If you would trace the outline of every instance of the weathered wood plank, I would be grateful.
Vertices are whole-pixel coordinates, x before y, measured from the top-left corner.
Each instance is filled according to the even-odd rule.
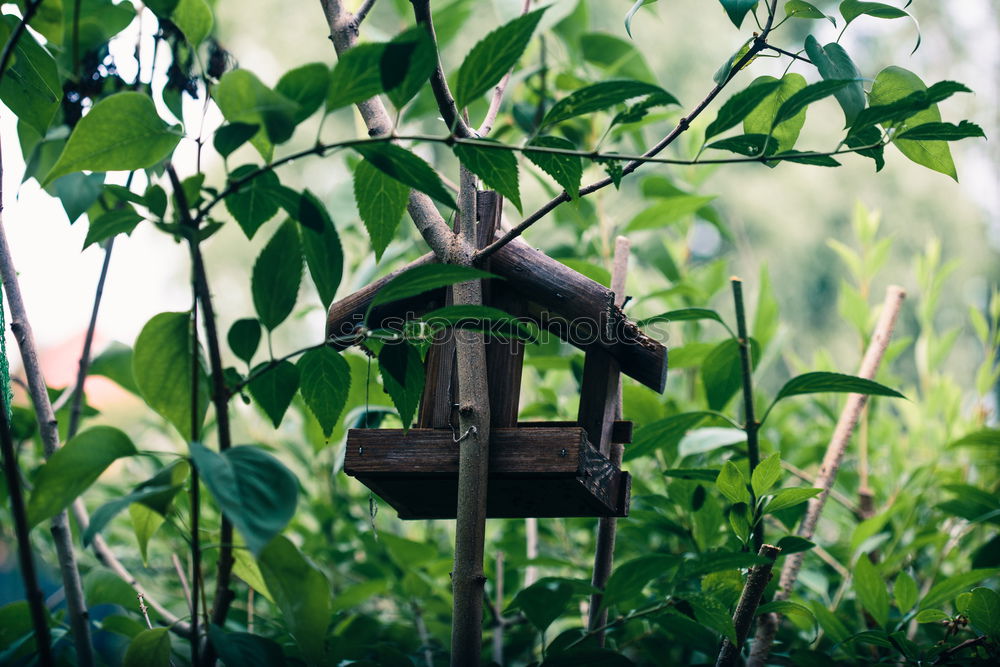
[[[586,352],[578,413],[578,422],[586,431],[590,442],[605,456],[610,456],[611,437],[617,411],[620,379],[618,362],[608,353],[599,349],[591,349]]]
[[[633,434],[633,422],[618,420],[613,423],[611,433],[611,443],[627,444],[632,442]],[[574,421],[520,421],[515,425],[519,428],[570,427],[579,425]]]

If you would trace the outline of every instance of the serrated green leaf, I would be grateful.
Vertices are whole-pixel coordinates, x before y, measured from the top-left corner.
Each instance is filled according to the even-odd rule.
[[[190,442],[189,446],[193,462],[200,474],[201,478],[224,514],[241,534],[251,552],[258,557],[266,545],[284,528],[294,515],[298,497],[298,481],[293,473],[273,456],[254,446],[246,445],[233,447],[221,453],[216,453],[197,442]]]
[[[143,219],[130,205],[108,211],[91,221],[84,243],[84,249],[95,243],[99,244],[122,233],[129,235]]]
[[[805,49],[809,58],[816,67],[823,79],[827,81],[852,81],[833,92],[844,112],[847,126],[852,124],[856,117],[865,107],[865,97],[861,74],[843,47],[836,43],[830,43],[822,47],[813,35],[809,35],[805,41]]]
[[[787,556],[791,554],[803,552],[813,548],[816,546],[812,541],[798,536],[790,535],[781,538],[776,545],[781,551],[780,556]]]
[[[34,486],[27,504],[27,517],[29,526],[33,527],[64,510],[98,478],[110,464],[119,458],[135,455],[137,451],[131,440],[124,432],[109,426],[96,426],[81,432],[56,451],[38,471],[34,480]]]
[[[525,157],[552,177],[566,192],[573,201],[578,199],[583,170],[583,162],[579,156],[536,151],[526,149],[524,153]],[[574,150],[575,146],[567,140],[557,136],[536,136],[526,146],[533,146]]]
[[[354,192],[360,215],[368,232],[377,262],[381,257],[384,251],[391,241],[406,208],[410,188],[382,172],[366,160],[362,160],[354,170]]]
[[[430,290],[472,280],[491,278],[499,277],[477,269],[451,264],[427,264],[415,267],[404,272],[395,277],[379,290],[369,307],[369,311],[376,306],[421,294]]]
[[[140,333],[135,343],[132,361],[132,371],[136,385],[147,404],[174,426],[186,441],[191,438],[192,404],[191,398],[192,378],[192,325],[190,312],[167,312],[158,314],[149,320]],[[197,423],[203,423],[209,399],[208,378],[199,362],[199,394],[197,402]]]
[[[669,322],[710,320],[725,324],[721,317],[716,311],[705,308],[696,308],[692,307],[669,311],[652,317],[642,319],[637,322],[637,326],[641,328],[659,322]]]
[[[170,663],[171,645],[170,637],[168,628],[145,629],[134,637],[129,644],[124,656],[123,663],[124,667],[169,667]]]
[[[421,25],[403,32],[388,43],[380,64],[382,84],[394,106],[399,109],[412,99],[429,80],[438,62],[437,53],[426,29]]]
[[[853,572],[854,578],[854,588],[858,599],[861,604],[874,619],[879,626],[885,626],[888,621],[889,607],[889,598],[885,582],[875,565],[871,562],[866,554],[861,554]]]
[[[228,331],[227,340],[230,348],[237,357],[246,363],[249,364],[259,345],[261,338],[261,329],[259,320],[252,318],[246,318],[235,321]]]
[[[520,198],[517,160],[512,151],[497,144],[498,148],[491,148],[478,144],[458,143],[452,148],[462,165],[478,176],[487,187],[496,191],[505,198],[513,203],[520,213],[522,208]]]
[[[378,356],[379,367],[384,386],[397,409],[405,432],[409,429],[423,392],[425,372],[419,351],[414,345],[404,342],[390,342],[383,346]]]
[[[961,593],[965,592],[974,585],[985,579],[1000,575],[1000,568],[975,569],[952,576],[940,581],[932,587],[920,602],[919,609],[923,610],[936,607],[943,603],[951,601]]]
[[[275,428],[279,426],[287,409],[299,387],[299,370],[291,361],[283,360],[272,366],[272,362],[267,362],[255,368],[252,373],[257,375],[248,383],[249,392],[271,420]]]
[[[775,453],[761,461],[753,471],[751,477],[751,486],[755,494],[759,497],[765,495],[779,481],[781,474],[781,462],[779,454]]]
[[[895,140],[928,141],[957,141],[965,138],[980,137],[985,138],[985,134],[980,126],[964,120],[957,125],[944,122],[931,122],[913,126],[897,135]]]
[[[330,84],[330,69],[324,63],[311,63],[293,69],[285,73],[278,81],[274,91],[298,105],[294,118],[295,123],[300,123],[313,114],[324,103]]]
[[[919,593],[916,582],[911,575],[902,570],[896,577],[893,587],[893,594],[898,610],[903,614],[909,612],[917,602],[919,598]]]
[[[38,43],[30,31],[26,31],[20,37],[0,84],[0,99],[20,120],[33,128],[44,137],[62,99],[62,87],[56,62],[47,50]],[[0,43],[7,44],[14,30],[20,21],[15,15],[4,15],[0,21]],[[42,15],[50,3],[42,4]],[[31,27],[38,28],[38,24],[33,22]]]
[[[91,515],[89,524],[82,537],[83,546],[88,546],[93,538],[120,512],[134,503],[141,504],[162,516],[166,515],[174,497],[183,489],[183,484],[190,474],[190,465],[185,461],[176,461],[161,470],[151,478],[140,484],[129,494],[115,498],[103,504]]]
[[[590,85],[579,89],[555,103],[542,119],[541,127],[555,124],[579,116],[607,109],[630,99],[646,95],[666,96],[662,104],[678,104],[677,100],[659,86],[632,80],[611,80]]]
[[[740,347],[738,341],[733,338],[728,338],[713,348],[706,357],[701,368],[701,376],[710,409],[721,411],[742,385]],[[751,358],[756,360],[760,358],[759,347],[755,340],[751,339]]]
[[[403,184],[420,191],[452,208],[456,208],[455,202],[438,175],[428,163],[411,152],[394,144],[380,142],[376,143],[356,145],[354,149],[376,168],[385,174]]]
[[[995,641],[1000,637],[1000,594],[993,590],[983,587],[976,587],[971,593],[971,599],[967,608],[967,615],[972,626]]]
[[[273,156],[273,147],[290,139],[294,131],[299,108],[297,104],[263,84],[252,72],[241,69],[226,72],[214,87],[212,97],[228,122],[258,125],[260,129],[249,141],[267,162]]]
[[[777,141],[766,134],[758,134],[744,134],[726,138],[707,145],[706,147],[712,149],[725,150],[749,157],[761,157],[771,154],[775,151]]]
[[[226,632],[216,625],[209,625],[209,639],[219,658],[226,667],[283,667],[287,664],[281,645],[271,639],[259,635],[243,632]]]
[[[733,503],[750,503],[750,494],[747,488],[747,481],[742,472],[732,461],[727,461],[723,466],[716,480],[716,488],[728,499]]]
[[[278,212],[279,204],[277,193],[281,186],[278,176],[272,171],[265,171],[239,186],[239,188],[229,193],[224,200],[226,208],[235,219],[248,239],[252,238],[258,229]],[[244,165],[230,172],[229,178],[230,182],[236,182],[257,171],[257,167],[253,165]]]
[[[863,378],[838,373],[824,372],[813,372],[800,375],[786,382],[774,399],[776,402],[786,397],[805,394],[833,392],[834,393],[853,393],[901,398],[906,398],[901,393],[871,380]]]
[[[170,127],[160,118],[150,97],[136,92],[120,92],[107,97],[97,103],[76,125],[59,159],[42,182],[43,187],[62,175],[84,170],[97,171],[118,171],[143,169],[151,166],[170,155],[182,137],[179,127]]]
[[[567,606],[580,587],[577,581],[554,577],[543,577],[530,586],[519,591],[515,596],[508,609],[520,609],[536,629],[543,632],[564,612]]]
[[[382,83],[381,64],[386,48],[385,43],[368,43],[355,46],[342,55],[333,70],[330,78],[325,108],[330,111],[366,100],[382,92],[384,88]]]
[[[326,437],[330,436],[346,404],[351,384],[350,366],[342,356],[330,348],[323,347],[306,352],[297,363],[300,371],[300,390],[304,401],[320,424]]]
[[[721,107],[716,118],[705,130],[705,138],[707,139],[729,129],[742,121],[770,95],[781,86],[781,81],[762,81],[751,85],[729,98]]]
[[[774,152],[792,149],[806,120],[806,107],[778,121],[778,114],[787,101],[807,87],[806,79],[797,73],[787,73],[779,80],[772,77],[758,77],[757,82],[779,81],[779,86],[758,105],[743,121],[744,136],[765,135],[770,134],[773,138],[768,147]],[[764,151],[763,143],[757,154]]]
[[[306,226],[301,233],[302,248],[308,270],[324,307],[328,309],[335,297],[342,278],[344,261],[343,251],[338,232],[326,208],[314,194],[307,190],[302,193],[302,203],[309,202],[318,215],[321,226],[317,229],[311,226]]]
[[[302,253],[299,233],[294,221],[289,220],[282,224],[261,252],[254,264],[251,283],[254,305],[261,323],[268,329],[272,330],[282,323],[292,311],[296,302],[302,274]]]
[[[938,623],[942,621],[946,621],[950,619],[949,615],[943,611],[938,609],[923,609],[916,615],[914,620],[918,623]]]
[[[764,513],[773,513],[799,504],[819,495],[822,489],[801,487],[795,488],[787,488],[778,490],[764,508]]]
[[[458,72],[454,92],[457,106],[460,110],[497,84],[508,71],[515,66],[525,50],[536,27],[548,6],[523,15],[499,27],[488,34],[476,44],[463,60]]]
[[[919,25],[916,20],[906,11],[897,7],[880,2],[869,2],[857,0],[844,0],[839,7],[841,14],[845,20],[845,24],[849,24],[856,18],[862,15],[866,15],[883,19],[910,18],[917,30],[917,40],[913,52],[919,48],[921,41],[921,37]]]

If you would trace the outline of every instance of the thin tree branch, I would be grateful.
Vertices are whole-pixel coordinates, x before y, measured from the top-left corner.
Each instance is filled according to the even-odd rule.
[[[354,22],[358,28],[365,19],[375,4],[376,0],[365,0],[361,7],[354,13]]]
[[[731,667],[736,665],[741,648],[749,635],[752,622],[758,608],[765,589],[771,578],[771,574],[774,563],[781,550],[775,546],[765,544],[760,547],[758,555],[767,559],[767,562],[753,566],[750,570],[741,595],[734,613],[733,620],[736,636],[736,642],[730,642],[728,638],[724,641],[716,663],[716,667]]]
[[[753,42],[747,53],[733,65],[725,79],[714,87],[705,97],[687,116],[683,117],[668,135],[645,153],[643,157],[650,158],[655,156],[671,144],[690,127],[691,122],[701,114],[743,67],[750,63],[766,45],[766,40],[772,28],[777,0],[770,0],[768,19],[760,35],[754,38]],[[528,216],[499,239],[477,253],[476,260],[481,261],[521,234],[528,228],[559,205],[570,200],[569,194],[564,191]],[[580,189],[578,194],[581,198],[614,183],[609,176]],[[622,177],[630,174],[644,163],[635,159],[623,167]]]
[[[831,488],[829,497],[843,506],[851,512],[859,521],[865,518],[862,514],[860,508],[851,501],[851,499],[837,489]],[[793,464],[786,461],[782,461],[782,468],[786,470],[799,479],[806,482],[811,485],[815,481],[813,477]]]
[[[643,609],[631,612],[627,615],[619,616],[601,626],[589,630],[582,635],[565,646],[565,652],[581,644],[587,640],[630,621],[657,613],[665,610],[677,604],[672,598],[668,600]]]
[[[18,343],[29,391],[34,407],[46,459],[50,458],[60,447],[58,425],[52,409],[33,336],[20,290],[17,272],[13,262],[4,226],[0,215],[0,270],[11,313],[10,327]],[[51,529],[64,588],[67,607],[67,613],[75,644],[78,664],[84,667],[93,667],[94,661],[89,619],[66,510],[54,515],[51,524]],[[2,158],[0,154],[0,181],[3,173]],[[0,213],[2,213],[2,187],[0,187]]]
[[[787,50],[769,44],[765,44],[765,49],[773,51],[788,56],[795,60],[798,60],[812,65],[812,61],[808,58]]]
[[[21,486],[21,473],[8,419],[7,387],[0,388],[0,446],[11,512],[18,549],[18,558],[21,576],[30,613],[39,663],[45,667],[54,665],[51,649],[51,640],[45,603],[38,583],[30,541],[27,513]]]
[[[751,477],[760,460],[758,433],[760,423],[756,420],[753,389],[753,363],[751,346],[747,327],[742,288],[742,280],[736,277],[731,277],[731,285],[734,299],[742,383],[742,395],[744,407],[744,429],[746,433],[749,471]],[[751,498],[750,507],[754,510],[753,515],[754,521],[752,540],[752,550],[757,551],[763,549],[764,531],[764,524],[758,520],[756,506],[756,494],[751,488],[750,492]]]
[[[455,236],[442,216],[427,195],[414,190],[409,195],[408,211],[412,220],[424,239],[439,258],[444,258],[455,241]],[[342,55],[357,43],[357,27],[354,17],[344,9],[342,0],[320,0],[330,31],[330,38],[338,55]],[[376,96],[368,100],[358,103],[357,107],[372,137],[388,135],[393,131],[393,124],[380,98]]]
[[[438,108],[447,127],[456,137],[471,138],[478,136],[463,118],[450,90],[442,65],[430,8],[430,0],[412,0],[414,18],[419,25],[423,25],[433,44],[437,60],[436,66],[430,80],[431,87],[436,99]]]
[[[833,485],[848,444],[862,410],[867,403],[868,395],[849,394],[828,446],[818,475],[814,484],[822,490],[818,496],[810,500],[806,513],[796,533],[800,537],[807,539],[811,538]],[[874,378],[891,338],[906,292],[898,286],[891,286],[887,289],[885,301],[871,340],[857,372],[858,376],[870,380]],[[765,664],[779,626],[780,618],[777,613],[762,615],[748,663],[752,667],[761,667]],[[789,555],[782,569],[775,600],[784,600],[788,598],[796,581],[804,559],[805,552]]]
[[[495,86],[487,112],[482,123],[477,131],[478,136],[482,137],[488,135],[492,130],[498,114],[507,87],[513,72],[512,67],[504,76],[499,83]],[[522,8],[521,15],[526,14],[530,8],[531,0],[524,0]]]
[[[933,664],[946,664],[956,654],[964,650],[984,644],[988,637],[983,635],[966,640],[955,646],[948,648],[940,654]]]
[[[23,18],[14,29],[7,41],[0,56],[0,80],[5,73],[19,41],[26,29],[29,23],[36,13],[42,3],[42,0],[26,3]]]

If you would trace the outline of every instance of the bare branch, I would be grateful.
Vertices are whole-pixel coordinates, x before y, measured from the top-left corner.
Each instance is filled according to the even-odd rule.
[[[490,104],[484,120],[476,133],[480,136],[487,136],[492,130],[498,114],[504,95],[514,69],[512,67],[504,76],[494,89]],[[521,15],[526,14],[530,8],[531,0],[524,0]]]
[[[355,12],[354,17],[355,24],[359,27],[373,7],[376,1],[377,0],[365,0],[361,7]]]
[[[771,573],[775,560],[782,550],[775,546],[764,544],[759,548],[758,555],[767,559],[767,562],[754,566],[750,570],[741,595],[734,613],[733,620],[736,636],[736,642],[730,642],[727,638],[723,643],[715,667],[731,667],[737,664],[741,647],[749,635],[751,624],[764,592],[771,578]]]
[[[423,25],[433,43],[437,62],[435,69],[430,81],[440,113],[450,132],[459,137],[471,138],[478,136],[462,117],[447,82],[442,65],[430,8],[430,0],[412,0],[414,16],[418,24]]]

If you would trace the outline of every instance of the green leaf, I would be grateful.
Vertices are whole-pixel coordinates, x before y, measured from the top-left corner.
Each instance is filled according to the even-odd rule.
[[[816,67],[823,79],[827,81],[841,81],[848,80],[852,82],[833,92],[844,112],[847,125],[852,124],[856,117],[865,108],[865,97],[861,74],[844,49],[838,43],[830,43],[822,47],[813,36],[809,35],[805,41],[805,49],[809,58]]]
[[[895,138],[910,128],[928,123],[941,122],[941,116],[937,105],[933,104],[928,108],[909,117],[903,122],[892,125],[896,132],[893,143],[908,159],[931,169],[948,175],[957,181],[957,175],[947,143],[940,141],[915,141]],[[870,95],[871,106],[883,106],[905,99],[914,93],[928,90],[918,76],[900,67],[886,67],[876,77]]]
[[[758,0],[719,0],[733,24],[739,29],[747,13],[757,5]]]
[[[804,123],[804,113],[808,105],[835,94],[846,86],[856,83],[848,80],[831,79],[821,81],[801,87],[786,99],[774,114],[772,125],[775,127],[800,115]],[[804,77],[800,83],[805,83]]]
[[[487,331],[500,336],[513,336],[524,339],[531,338],[531,332],[524,327],[521,320],[500,309],[486,306],[464,305],[453,305],[439,308],[424,314],[420,320],[435,328],[463,328],[481,331]]]
[[[747,488],[747,481],[741,470],[731,461],[726,461],[721,470],[716,480],[716,488],[727,498],[733,503],[742,503],[749,504],[751,499],[750,494]]]
[[[218,153],[224,158],[226,158],[245,143],[258,133],[260,126],[256,124],[242,123],[237,122],[224,125],[214,132],[213,145]]]
[[[673,478],[698,481],[715,482],[719,474],[719,469],[713,469],[678,468],[664,471],[664,476]]]
[[[21,36],[14,50],[12,59],[0,82],[0,99],[20,120],[33,128],[44,137],[62,99],[62,86],[56,62],[47,50],[39,45],[30,31],[26,31]],[[15,15],[4,15],[0,21],[0,43],[7,44],[15,27],[21,22]]]
[[[230,348],[237,357],[246,363],[249,364],[259,345],[261,338],[261,329],[259,321],[253,318],[246,318],[235,321],[228,331],[227,340]]]
[[[702,576],[709,573],[746,568],[767,562],[766,558],[754,554],[742,552],[705,552],[698,554],[697,558],[691,558],[683,561],[681,570],[678,576],[679,581]]]
[[[387,44],[380,65],[382,83],[390,100],[398,110],[407,104],[429,80],[438,62],[437,53],[427,30],[421,25],[410,29],[397,36]]]
[[[357,145],[353,148],[376,168],[397,181],[424,193],[443,204],[452,208],[457,208],[454,199],[444,186],[439,176],[428,163],[411,152],[394,144],[381,142]]]
[[[499,277],[477,269],[451,264],[425,264],[410,269],[398,275],[379,290],[369,307],[369,311],[379,305],[419,295],[431,290],[467,281],[490,278],[496,279]]]
[[[279,227],[275,234],[262,250],[254,265],[252,275],[252,292],[254,305],[261,323],[269,330],[273,330],[285,320],[292,311],[296,302],[302,274],[302,252],[298,229],[293,221],[288,220]]]
[[[40,6],[30,23],[30,27],[45,37],[47,42],[56,45],[60,44],[63,38],[64,20],[64,13],[63,0],[45,0]],[[25,0],[17,0],[17,4],[23,17],[25,10]],[[6,42],[7,37],[3,37],[0,42]]]
[[[705,593],[685,593],[684,600],[689,603],[693,609],[695,618],[699,624],[721,635],[732,642],[736,642],[736,633],[731,613],[729,608],[712,595]]]
[[[380,258],[392,239],[407,205],[410,188],[376,168],[367,160],[362,160],[354,170],[354,192],[360,216],[368,232],[377,262]]]
[[[854,570],[854,587],[858,600],[873,618],[879,626],[884,626],[888,623],[889,605],[889,598],[885,582],[875,565],[874,566],[866,554],[861,554]]]
[[[629,460],[650,454],[659,449],[669,452],[676,447],[686,433],[712,414],[707,412],[690,412],[675,415],[643,425],[638,430],[635,437],[635,442],[629,447],[625,449],[624,460]]]
[[[527,150],[523,152],[525,157],[553,178],[566,192],[573,201],[578,199],[583,170],[583,160],[578,156]],[[536,136],[526,146],[533,146],[571,150],[575,150],[575,146],[567,140],[557,136]]]
[[[261,129],[249,140],[266,161],[270,161],[273,153],[273,146],[288,140],[294,132],[296,115],[299,111],[298,105],[266,86],[252,73],[246,70],[238,69],[225,73],[213,89],[213,99],[228,122],[258,125]]]
[[[786,600],[773,600],[759,606],[755,612],[757,616],[768,613],[776,613],[788,616],[801,618],[808,623],[815,626],[817,619],[811,610],[807,607],[798,603]]]
[[[143,218],[130,205],[119,208],[113,209],[104,213],[91,222],[84,243],[84,249],[95,243],[101,243],[122,233],[129,235]]]
[[[270,639],[259,635],[242,632],[226,632],[216,625],[210,625],[209,630],[209,639],[219,658],[226,667],[282,667],[287,664],[281,645]]]
[[[496,191],[505,198],[513,203],[520,213],[522,208],[520,199],[517,160],[512,151],[497,142],[498,148],[490,148],[480,144],[458,143],[452,147],[461,164],[478,176],[487,187]]]
[[[234,557],[233,574],[240,578],[251,588],[258,592],[271,602],[273,603],[274,599],[267,587],[262,574],[256,560],[246,549],[234,549]]]
[[[902,570],[896,577],[893,588],[893,595],[898,609],[900,613],[905,614],[910,611],[917,602],[919,598],[919,593],[916,582],[911,575]]]
[[[132,639],[125,653],[123,663],[124,667],[169,667],[170,663],[171,645],[168,628],[155,628],[144,630]]]
[[[798,536],[790,535],[781,538],[778,542],[776,546],[781,549],[780,556],[787,556],[791,554],[803,552],[813,548],[816,546],[812,541]]]
[[[784,4],[785,14],[790,17],[809,19],[829,19],[833,25],[836,26],[836,22],[834,18],[826,15],[810,3],[803,0],[790,0]]]
[[[132,360],[133,354],[131,348],[117,341],[113,341],[91,362],[88,374],[106,377],[130,392],[141,395],[135,382],[132,370]]]
[[[776,140],[767,134],[742,134],[717,141],[707,145],[706,147],[712,149],[725,150],[749,157],[762,157],[773,153],[776,148]],[[768,161],[764,164],[773,164]]]
[[[508,609],[520,609],[536,629],[543,632],[558,618],[562,615],[570,601],[579,588],[579,582],[555,577],[543,577],[530,586],[522,589],[515,595]]]
[[[326,641],[331,615],[331,596],[328,582],[322,572],[308,561],[290,541],[282,536],[277,536],[259,555],[258,560],[262,574],[280,612],[283,623],[297,643],[307,664],[314,665],[330,664],[326,657]]]
[[[454,92],[457,106],[460,110],[497,84],[510,69],[514,67],[525,50],[538,23],[547,6],[523,15],[495,29],[477,43],[463,60],[458,72]]]
[[[743,429],[727,427],[704,427],[689,431],[682,439],[678,448],[678,456],[684,457],[711,452],[724,447],[745,443],[747,438],[746,433]]]
[[[764,508],[764,514],[773,513],[802,503],[819,494],[822,490],[817,488],[798,487],[794,488],[787,488],[778,490]]]
[[[797,376],[787,381],[775,397],[774,402],[790,396],[818,393],[853,393],[901,398],[906,398],[901,393],[871,380],[839,373],[823,372],[812,372]]]
[[[384,386],[397,409],[405,432],[409,429],[424,389],[424,366],[418,349],[409,343],[404,342],[389,342],[382,347],[378,357],[379,366]]]
[[[127,435],[118,429],[108,426],[96,426],[79,433],[54,453],[50,459],[38,470],[27,508],[29,526],[33,527],[57,514],[68,506],[93,483],[110,464],[119,458],[137,454],[134,444]]]
[[[308,226],[301,232],[302,249],[309,272],[324,308],[328,309],[334,299],[342,277],[344,260],[343,251],[338,233],[326,208],[310,191],[306,190],[302,195],[303,202],[308,202],[318,215],[320,225],[318,229]]]
[[[806,116],[806,107],[779,120],[778,115],[788,100],[807,87],[806,79],[797,73],[787,73],[779,80],[772,77],[759,77],[755,82],[765,83],[779,81],[778,87],[769,95],[749,114],[743,119],[743,129],[749,136],[761,134],[773,136],[775,141],[771,142],[771,148],[775,151],[789,150],[793,147],[805,122]],[[763,147],[758,153],[763,152]]]
[[[970,433],[956,440],[949,443],[948,447],[971,447],[994,448],[1000,447],[1000,429],[991,429],[988,428]]]
[[[300,391],[305,402],[320,424],[326,437],[330,436],[346,404],[351,380],[350,368],[346,360],[331,348],[323,347],[306,352],[297,363],[300,371]]]
[[[725,324],[721,317],[716,311],[705,308],[697,308],[691,307],[670,311],[651,317],[640,320],[636,324],[641,328],[659,322],[672,322],[687,321],[710,320]]]
[[[742,382],[740,354],[740,346],[737,340],[733,338],[728,338],[718,345],[706,356],[701,369],[701,375],[710,410],[721,410],[742,386]],[[759,346],[751,338],[751,359],[759,359]]]
[[[705,130],[705,138],[707,139],[729,129],[742,121],[768,97],[781,86],[781,82],[776,80],[772,81],[765,81],[753,83],[745,89],[730,97],[721,107],[716,118]]]
[[[961,593],[966,592],[969,588],[983,580],[1000,575],[1000,569],[994,568],[975,569],[949,577],[935,584],[920,602],[919,609],[923,610],[936,607],[943,603],[951,601]]]
[[[911,127],[895,136],[895,140],[930,141],[957,141],[965,138],[978,137],[986,137],[981,127],[964,119],[958,125],[942,122],[931,122]]]
[[[147,404],[174,426],[186,441],[191,438],[192,404],[191,396],[192,378],[192,325],[190,312],[165,312],[155,316],[146,323],[135,342],[132,363],[132,370],[136,385]],[[208,378],[199,362],[199,394],[197,402],[197,422],[203,422],[209,399]]]
[[[174,497],[183,489],[184,481],[189,477],[190,467],[186,461],[179,460],[164,468],[151,478],[140,484],[129,494],[115,498],[103,504],[91,515],[90,522],[82,537],[83,546],[88,546],[94,537],[119,513],[133,503],[139,503],[165,517]]]
[[[197,47],[211,32],[214,22],[212,11],[206,0],[179,0],[171,15],[171,19],[184,35],[187,40],[192,47]]]
[[[777,154],[772,156],[776,161],[780,160],[802,164],[825,167],[834,167],[841,166],[839,162],[831,156],[827,155],[818,154],[811,152],[802,152],[792,150]]]
[[[988,588],[978,587],[971,592],[971,598],[967,610],[967,615],[971,624],[982,633],[988,636],[991,640],[996,641],[1000,638],[1000,594]]]
[[[179,127],[169,127],[158,115],[150,96],[135,92],[121,92],[109,96],[100,101],[81,119],[72,132],[60,157],[42,183],[43,187],[60,176],[82,170],[99,171],[135,170],[150,167],[171,154],[182,137]]]
[[[764,495],[779,481],[781,474],[781,462],[779,454],[775,453],[761,461],[751,474],[751,486],[754,492],[758,497]]]
[[[917,30],[917,40],[913,52],[919,48],[921,41],[919,25],[916,20],[906,11],[897,7],[880,2],[866,2],[858,0],[844,0],[840,5],[840,11],[845,20],[845,25],[850,23],[859,16],[866,15],[883,19],[910,18]]]
[[[143,564],[147,564],[148,556],[148,543],[159,528],[165,521],[164,517],[148,507],[140,503],[131,503],[128,509],[134,532],[138,543]]]
[[[665,104],[678,104],[677,100],[659,86],[632,80],[609,80],[583,87],[555,103],[542,119],[541,127],[558,123],[579,116],[603,110],[637,97],[648,95],[666,96]]]
[[[50,193],[53,188],[65,211],[70,224],[74,223],[95,204],[105,188],[104,182],[105,174],[101,173],[84,174],[77,172],[58,178],[50,187]]]
[[[293,69],[287,72],[280,78],[275,86],[275,92],[297,104],[298,108],[294,118],[296,124],[300,123],[312,115],[324,103],[330,84],[330,70],[324,63],[311,63]]]
[[[278,177],[274,172],[269,170],[258,174],[227,195],[224,200],[227,209],[234,217],[248,239],[252,238],[258,229],[279,211],[279,202],[277,194],[281,187]],[[255,165],[244,165],[230,172],[229,181],[235,183],[258,171]]]
[[[248,384],[248,388],[251,394],[271,420],[275,428],[279,426],[287,409],[299,387],[299,370],[291,361],[283,360],[272,366],[272,362],[267,362],[258,366],[251,372],[257,374]]]
[[[916,615],[914,620],[918,623],[938,623],[942,621],[946,621],[950,619],[949,615],[943,611],[938,609],[923,609]]]
[[[327,111],[331,111],[369,99],[383,92],[381,65],[386,49],[386,43],[369,43],[355,46],[342,55],[334,68],[330,77],[326,103]]]
[[[189,446],[193,463],[198,470],[204,483],[224,514],[241,534],[251,552],[259,558],[265,546],[284,528],[294,515],[298,497],[298,481],[293,473],[274,457],[257,447],[248,445],[232,447],[219,455],[197,442],[190,442]]]
[[[629,232],[650,229],[658,229],[664,226],[681,220],[696,213],[716,198],[713,196],[706,196],[681,194],[660,199],[635,216],[626,226],[625,231]]]
[[[624,20],[624,24],[626,31],[630,38],[632,38],[631,29],[632,19],[642,6],[656,2],[656,0],[637,0],[626,14]]]

